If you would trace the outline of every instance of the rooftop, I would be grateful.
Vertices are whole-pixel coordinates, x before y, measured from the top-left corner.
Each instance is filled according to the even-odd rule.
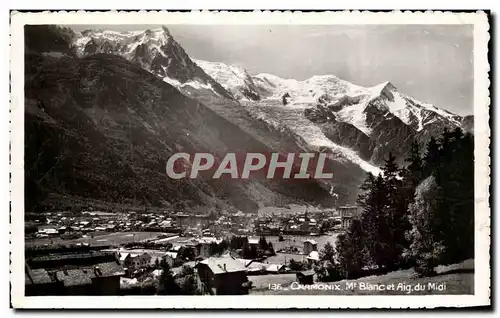
[[[25,283],[28,284],[38,284],[51,283],[53,279],[49,276],[48,272],[44,269],[34,269],[32,270],[28,268],[26,268],[26,279]]]
[[[315,274],[314,270],[305,270],[307,271],[302,271],[298,273],[299,275],[306,276],[311,276]]]
[[[318,261],[319,261],[320,257],[319,256],[319,252],[315,251],[312,251],[307,257],[307,259]]]
[[[199,263],[207,265],[210,269],[215,275],[227,273],[232,272],[242,272],[246,271],[245,266],[241,262],[230,257],[223,257],[219,258],[211,257],[204,260]]]
[[[68,286],[87,285],[92,283],[92,279],[98,277],[123,276],[125,273],[121,265],[116,261],[109,262],[99,263],[93,266],[84,266],[67,269],[61,268],[51,272],[52,276],[46,269],[41,268],[32,270],[27,267],[26,276],[26,284],[35,284],[54,283],[58,281],[63,282],[64,286]]]

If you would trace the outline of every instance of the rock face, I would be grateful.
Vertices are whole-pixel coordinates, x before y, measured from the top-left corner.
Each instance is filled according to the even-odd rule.
[[[377,174],[390,151],[402,162],[414,139],[423,144],[432,136],[440,135],[443,128],[473,130],[473,120],[415,100],[399,92],[389,81],[373,87],[360,87],[331,75],[314,76],[304,81],[281,78],[271,74],[250,75],[242,68],[221,63],[192,60],[166,27],[153,30],[122,32],[89,30],[78,34],[66,31],[46,42],[31,38],[32,52],[28,54],[31,66],[27,68],[27,88],[33,96],[27,99],[27,105],[35,110],[29,116],[33,137],[51,127],[53,136],[64,133],[53,127],[66,127],[72,118],[60,118],[54,113],[42,114],[64,102],[72,113],[86,115],[84,122],[92,123],[88,131],[98,131],[100,138],[111,141],[115,150],[106,152],[100,148],[107,145],[107,141],[95,147],[102,150],[95,155],[110,153],[103,163],[123,162],[123,168],[106,167],[112,171],[130,171],[131,178],[141,185],[133,198],[150,196],[162,204],[223,205],[252,211],[259,204],[269,205],[290,202],[332,202],[327,192],[339,194],[339,203],[353,203],[366,172]],[[258,180],[228,188],[206,180],[185,182],[181,185],[164,184],[164,162],[168,155],[181,149],[217,151],[296,152],[324,152],[328,154],[328,171],[334,171],[334,178],[328,182],[292,183],[276,183]],[[95,146],[84,144],[93,139],[83,134],[81,141],[76,137],[78,128],[72,127],[72,143],[88,150]],[[47,77],[60,84],[45,95],[37,89]],[[132,142],[141,152],[128,148],[131,136],[126,124],[146,143]],[[161,173],[144,167],[143,163],[154,162],[156,168],[161,157]],[[105,182],[100,191],[88,191],[95,197],[114,185]],[[132,163],[124,160],[126,150],[134,154]],[[74,175],[67,180],[86,180],[86,176]],[[51,32],[38,32],[37,36],[53,36]],[[124,78],[115,88],[114,77]],[[62,70],[68,62],[70,58],[75,65]],[[75,166],[85,170],[86,164],[78,162]],[[157,104],[167,109],[158,114]],[[35,193],[44,188],[34,184]],[[45,43],[55,44],[41,50]],[[96,176],[107,173],[103,171],[95,171]],[[84,174],[92,175],[94,170],[90,169]],[[81,77],[80,85],[73,83]]]
[[[299,135],[289,129],[276,128],[274,124],[261,117],[252,110],[241,105],[248,102],[257,103],[263,98],[270,97],[273,91],[260,88],[256,81],[260,83],[269,83],[272,88],[274,84],[268,81],[250,77],[246,71],[240,68],[226,65],[222,63],[216,63],[197,60],[193,61],[170,34],[166,27],[157,30],[130,32],[89,31],[78,34],[73,42],[80,56],[89,56],[108,48],[113,48],[104,52],[121,56],[157,76],[166,82],[173,85],[186,96],[197,100],[223,118],[235,125],[273,151],[283,153],[313,151],[321,151],[316,145],[310,145]],[[339,190],[339,202],[352,202],[356,196],[356,192],[351,189],[356,189],[364,177],[365,170],[358,165],[351,162],[344,156],[337,154],[329,156],[329,163],[336,173],[333,180],[328,183],[321,182],[323,188],[330,192],[332,186]],[[88,45],[100,40],[99,48],[88,50]],[[329,152],[330,148],[326,147],[321,150]],[[159,63],[151,63],[156,58]],[[101,43],[109,43],[106,47]],[[160,70],[168,70],[165,74]],[[142,45],[143,49],[136,51]]]
[[[473,133],[474,131],[474,116],[472,115],[467,115],[469,116],[465,116],[462,118],[462,122],[461,124],[464,130]]]
[[[28,46],[26,52],[26,66],[25,159],[26,209],[71,208],[77,200],[98,200],[133,206],[179,207],[206,206],[247,211],[255,211],[261,204],[278,205],[295,202],[328,202],[330,194],[314,180],[298,184],[271,181],[258,176],[246,182],[231,182],[204,177],[175,180],[168,178],[165,171],[166,160],[173,154],[179,152],[207,152],[216,154],[218,162],[226,152],[274,152],[269,147],[198,101],[182,94],[173,86],[138,65],[119,56],[99,53],[79,58],[71,55],[71,45],[51,46],[49,41],[40,41],[48,47]],[[49,31],[42,29],[32,33],[41,36]]]
[[[87,30],[78,35],[74,42],[77,51],[80,56],[87,56],[100,53],[112,54],[121,56],[129,61],[139,64],[143,68],[158,76],[167,82],[179,88],[186,87],[192,87],[211,91],[220,96],[228,98],[232,98],[231,94],[224,89],[219,83],[209,76],[194,62],[190,58],[183,48],[175,40],[165,26],[159,29],[129,32],[101,31]]]
[[[204,71],[224,87],[224,88],[232,93],[234,97],[240,100],[243,99],[255,101],[259,101],[260,96],[256,86],[252,78],[245,69],[240,67],[217,62],[211,62],[199,60],[194,60],[196,64],[200,66]]]
[[[412,141],[417,141],[424,146],[431,136],[439,136],[445,128],[452,129],[459,127],[467,131],[471,131],[472,119],[464,118],[429,104],[418,101],[399,92],[392,83],[386,82],[376,86],[367,88],[355,85],[330,75],[322,76],[316,76],[304,81],[284,79],[268,74],[259,74],[253,78],[259,91],[266,92],[269,99],[278,100],[285,92],[290,95],[288,102],[289,108],[305,108],[304,115],[312,122],[321,128],[325,136],[337,144],[354,150],[362,159],[380,166],[391,151],[401,162],[408,152]]]

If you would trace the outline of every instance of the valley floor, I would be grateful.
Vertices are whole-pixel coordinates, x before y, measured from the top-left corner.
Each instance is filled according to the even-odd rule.
[[[312,286],[301,288],[296,282],[296,278],[294,274],[283,274],[259,276],[249,276],[249,280],[253,281],[253,287],[250,293],[257,295],[368,295],[412,295],[451,294],[458,295],[474,293],[474,260],[470,259],[458,264],[446,266],[438,266],[436,270],[438,274],[433,277],[416,277],[413,269],[405,270],[399,270],[382,275],[365,277],[354,280],[345,280],[337,282],[325,283],[316,283],[313,285],[299,285],[302,286]],[[369,286],[385,286],[386,289],[390,284],[397,290],[368,290]],[[416,285],[424,286],[425,290],[417,291],[408,291],[409,288],[415,289]],[[333,285],[338,285],[341,290],[334,290]],[[269,285],[276,284],[271,291]],[[349,290],[349,286],[356,286]],[[432,290],[433,285],[436,289]]]

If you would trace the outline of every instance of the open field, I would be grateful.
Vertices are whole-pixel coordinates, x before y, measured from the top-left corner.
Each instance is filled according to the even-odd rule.
[[[275,264],[283,264],[288,265],[291,259],[295,259],[294,260],[299,262],[307,260],[306,259],[307,255],[298,254],[278,253],[276,255],[269,257],[265,260],[266,263]]]
[[[446,294],[453,294],[458,295],[474,293],[474,260],[468,260],[461,263],[448,266],[438,266],[436,270],[438,274],[432,277],[416,277],[413,269],[395,271],[382,275],[365,277],[354,280],[345,280],[337,282],[327,283],[316,283],[313,285],[304,285],[320,289],[303,289],[292,283],[295,282],[295,275],[289,274],[268,275],[251,277],[248,278],[253,281],[255,287],[251,289],[251,294],[284,295],[404,295],[408,294],[415,295]],[[281,290],[269,290],[268,284],[281,284]],[[428,285],[433,283],[437,286],[445,287],[441,290],[430,290]],[[384,290],[369,290],[365,287],[369,286],[383,286]],[[415,289],[417,285],[425,287],[425,290],[417,291],[413,290],[409,292],[409,288]],[[347,287],[349,283],[354,283],[354,288],[350,290]],[[340,290],[333,290],[333,285],[339,285]],[[394,286],[394,290],[387,290],[389,286]],[[397,289],[399,285],[402,289]]]
[[[88,237],[84,237],[70,240],[64,240],[60,238],[39,238],[26,240],[25,244],[27,247],[34,246],[39,246],[47,244],[68,244],[87,243],[92,246],[107,245],[119,245],[134,242],[138,242],[150,239],[154,239],[162,235],[173,235],[173,234],[158,232],[113,232],[115,233],[95,234],[97,235],[87,234]]]
[[[319,252],[328,241],[334,246],[339,233],[332,233],[334,234],[319,236],[305,236],[287,235],[283,235],[284,241],[280,242],[278,236],[265,236],[267,242],[272,242],[275,252],[286,247],[297,247],[299,251],[302,251],[304,241],[309,239],[317,242],[318,246],[317,247]]]

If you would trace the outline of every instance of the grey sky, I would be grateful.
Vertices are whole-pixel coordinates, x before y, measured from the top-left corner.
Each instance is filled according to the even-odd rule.
[[[271,26],[239,25],[228,26],[216,25],[170,25],[166,24],[174,38],[180,43],[191,57],[209,61],[216,61],[243,66],[250,74],[269,73],[285,78],[305,79],[315,75],[332,74],[358,85],[371,86],[390,80],[401,92],[424,102],[428,102],[462,115],[473,114],[473,29],[471,25],[307,25],[297,26],[275,25]],[[153,29],[161,26],[143,25],[81,25],[72,27],[77,31],[88,29],[132,30]]]

